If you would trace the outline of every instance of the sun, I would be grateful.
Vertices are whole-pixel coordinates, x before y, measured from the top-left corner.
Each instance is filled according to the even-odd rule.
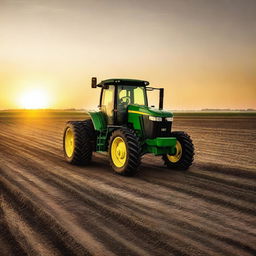
[[[32,89],[24,92],[23,93],[20,98],[20,104],[22,108],[29,109],[40,109],[47,108],[48,106],[49,97],[45,91],[41,89]]]

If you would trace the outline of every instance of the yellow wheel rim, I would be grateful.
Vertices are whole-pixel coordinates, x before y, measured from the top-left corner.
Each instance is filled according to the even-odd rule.
[[[72,128],[68,128],[66,131],[65,136],[65,147],[66,155],[69,157],[71,157],[74,151],[74,135],[71,129]]]
[[[182,147],[179,141],[177,139],[176,146],[176,154],[174,155],[167,155],[168,158],[170,162],[174,163],[178,162],[181,158],[182,154]]]
[[[113,162],[116,167],[123,167],[126,161],[127,157],[127,153],[126,144],[124,140],[120,137],[116,137],[113,141],[111,147],[111,157]]]

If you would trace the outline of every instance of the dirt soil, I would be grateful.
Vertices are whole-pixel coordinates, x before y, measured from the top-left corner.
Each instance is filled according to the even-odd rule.
[[[62,134],[67,117],[42,119],[10,118],[4,117],[0,122],[0,255],[140,255],[217,255],[256,255],[256,117],[238,117],[181,117],[175,119],[174,130],[185,130],[190,134],[195,144],[196,152],[194,165],[186,172],[169,170],[164,167],[160,157],[144,156],[140,172],[136,177],[128,178],[114,174],[109,166],[107,156],[95,154],[91,165],[79,167],[70,165],[64,161],[62,147]]]

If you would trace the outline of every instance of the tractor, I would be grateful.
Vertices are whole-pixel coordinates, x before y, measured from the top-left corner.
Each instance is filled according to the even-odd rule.
[[[89,111],[90,119],[79,121],[68,121],[64,131],[63,142],[64,154],[65,158],[69,163],[77,165],[86,165],[90,163],[93,152],[107,152],[111,167],[116,173],[126,176],[132,176],[136,174],[139,168],[142,156],[149,153],[158,156],[162,156],[163,163],[170,169],[182,170],[186,170],[191,166],[194,156],[194,147],[191,139],[189,135],[182,131],[176,131],[172,132],[173,114],[163,110],[164,89],[149,87],[149,82],[141,80],[129,79],[108,79],[97,83],[97,78],[93,76],[91,84],[92,88],[101,87],[99,109],[95,111]],[[147,91],[159,90],[159,109],[148,105]]]

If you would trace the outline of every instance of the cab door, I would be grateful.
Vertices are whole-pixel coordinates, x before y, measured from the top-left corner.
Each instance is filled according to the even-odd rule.
[[[101,102],[100,107],[101,111],[105,114],[107,122],[108,125],[114,124],[114,108],[115,90],[115,86],[113,85],[109,85],[108,88],[103,88],[102,91]]]

